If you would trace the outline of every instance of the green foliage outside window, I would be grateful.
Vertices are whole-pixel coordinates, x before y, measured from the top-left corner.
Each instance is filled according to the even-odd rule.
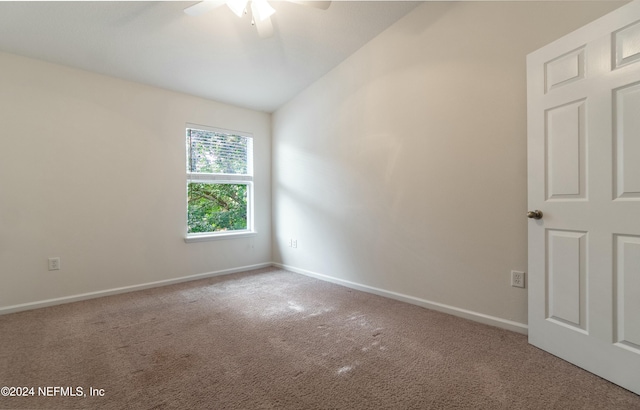
[[[188,162],[189,172],[200,173],[229,174],[235,174],[244,175],[248,174],[248,144],[249,140],[247,137],[232,135],[220,134],[209,131],[190,129],[188,130],[189,152]]]
[[[197,233],[218,232],[248,229],[249,216],[248,203],[248,191],[252,173],[251,165],[252,141],[249,137],[187,127],[187,131],[188,217],[188,234]]]
[[[222,231],[247,229],[247,184],[220,184],[198,183],[188,183],[188,233],[218,232]]]

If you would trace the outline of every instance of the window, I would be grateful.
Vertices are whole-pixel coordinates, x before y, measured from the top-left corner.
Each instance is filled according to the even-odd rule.
[[[234,132],[219,130],[201,126],[188,126],[186,130],[187,158],[187,240],[209,239],[253,233],[253,211],[252,196],[253,190],[252,137]]]

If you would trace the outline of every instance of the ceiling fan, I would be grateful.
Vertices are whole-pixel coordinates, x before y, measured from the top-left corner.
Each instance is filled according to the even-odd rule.
[[[275,13],[275,9],[272,8],[266,0],[204,0],[184,9],[185,13],[191,16],[198,16],[225,4],[239,17],[247,13],[247,9],[251,9],[252,24],[256,27],[258,34],[261,38],[266,38],[273,35],[273,27],[270,16]],[[290,2],[325,10],[330,6],[331,1],[320,1],[288,0]]]

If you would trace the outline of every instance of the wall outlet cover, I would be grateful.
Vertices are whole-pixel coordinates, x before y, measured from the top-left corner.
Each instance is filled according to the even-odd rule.
[[[58,257],[53,257],[48,259],[48,269],[49,271],[60,270],[60,258]]]
[[[525,272],[519,271],[511,271],[511,285],[512,287],[516,287],[525,288]]]

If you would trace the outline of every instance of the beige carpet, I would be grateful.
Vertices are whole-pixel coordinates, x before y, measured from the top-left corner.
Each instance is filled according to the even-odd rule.
[[[640,409],[640,397],[528,345],[525,336],[276,269],[265,269],[20,313],[0,316],[0,386],[35,386],[34,397],[0,397],[0,408],[219,409]],[[70,387],[88,397],[61,397],[57,387]],[[104,396],[90,396],[90,387],[104,390]]]

